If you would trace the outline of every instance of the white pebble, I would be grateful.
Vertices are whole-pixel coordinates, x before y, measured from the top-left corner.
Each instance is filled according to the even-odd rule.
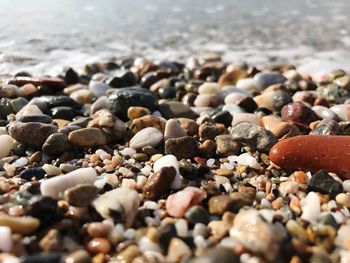
[[[134,238],[136,233],[135,229],[131,228],[127,229],[124,233],[124,236],[125,238],[130,240]]]
[[[144,202],[143,207],[145,209],[149,209],[154,210],[159,209],[159,207],[157,203],[157,202],[147,200],[147,201]]]
[[[120,151],[120,155],[121,154],[124,156],[131,156],[136,153],[136,150],[132,148],[128,148],[128,147]]]
[[[195,245],[196,245],[197,248],[205,248],[207,247],[207,243],[204,237],[200,235],[196,235],[198,236],[195,236],[193,240]]]
[[[150,166],[147,165],[145,166],[144,167],[140,169],[142,174],[146,176],[149,176],[152,169]]]
[[[314,192],[309,192],[307,196],[303,199],[302,199],[300,203],[303,212],[301,216],[302,219],[307,221],[311,223],[313,223],[319,218],[321,210],[320,209],[320,199],[318,195]]]
[[[215,161],[215,159],[213,158],[209,158],[211,159],[208,159],[206,163],[208,167],[212,167],[214,165]]]
[[[186,237],[188,234],[188,228],[187,221],[184,219],[179,219],[175,224],[176,232],[177,230],[177,235],[181,237]]]
[[[11,233],[11,229],[7,226],[0,226],[0,251],[7,252],[9,252],[12,248],[13,245]]]
[[[97,175],[96,171],[90,167],[88,168],[81,168],[64,175],[56,176],[52,178],[43,181],[40,186],[41,193],[45,196],[49,196],[57,199],[60,198],[64,191],[78,184],[83,183],[93,184],[96,179]]]
[[[130,141],[130,147],[134,149],[139,149],[145,146],[151,146],[155,147],[159,145],[163,140],[163,134],[157,129],[153,127],[146,127],[135,134],[133,138]]]
[[[343,185],[344,191],[349,192],[350,192],[350,179],[343,181]]]
[[[250,167],[256,169],[261,169],[261,167],[259,163],[258,163],[256,159],[249,154],[248,153],[244,153],[240,155],[239,155],[237,159],[237,162],[241,165],[249,166]]]
[[[161,253],[162,251],[160,247],[157,243],[155,243],[145,236],[143,238],[142,236],[140,240],[139,241],[139,249],[143,252],[150,251],[159,252]]]
[[[7,157],[10,152],[14,147],[15,145],[12,137],[6,134],[2,135],[0,135],[0,146],[1,144],[0,151],[0,159]]]
[[[23,157],[22,157],[18,159],[14,162],[13,163],[13,164],[16,168],[21,167],[28,164],[28,162],[29,162],[27,158]]]
[[[99,149],[95,151],[95,154],[100,157],[102,154],[106,153],[103,149]]]

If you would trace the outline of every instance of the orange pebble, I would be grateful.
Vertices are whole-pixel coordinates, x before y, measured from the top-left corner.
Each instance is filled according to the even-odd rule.
[[[106,239],[104,238],[96,237],[92,239],[87,243],[86,248],[89,252],[94,254],[103,253],[107,253],[111,250],[111,246],[110,242]]]

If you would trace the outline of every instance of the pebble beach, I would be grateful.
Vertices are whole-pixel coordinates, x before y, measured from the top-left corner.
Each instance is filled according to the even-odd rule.
[[[218,1],[212,7],[206,0],[200,8],[193,0],[193,13],[184,8],[185,3],[171,3],[163,26],[154,31],[153,20],[138,13],[137,0],[134,4],[108,3],[115,8],[124,7],[120,14],[124,21],[111,20],[120,25],[116,33],[106,26],[104,35],[99,35],[102,22],[95,17],[100,11],[92,0],[80,5],[83,14],[92,17],[96,27],[83,21],[69,32],[65,21],[52,39],[46,29],[54,27],[54,18],[40,29],[41,34],[26,38],[25,31],[12,42],[10,20],[16,18],[18,23],[28,23],[28,29],[37,28],[28,18],[38,23],[48,9],[53,18],[64,16],[60,4],[39,8],[40,1],[34,2],[32,9],[19,0],[20,5],[10,17],[4,10],[11,7],[10,2],[0,3],[0,14],[7,19],[0,34],[0,263],[160,263],[165,262],[216,263],[350,263],[350,57],[347,51],[349,33],[341,26],[348,21],[342,15],[349,3],[341,1],[331,6],[322,1],[317,6],[310,0],[302,10],[299,1],[294,2],[287,13],[284,6],[268,2],[262,10],[251,1],[244,4],[234,18],[237,27],[230,36],[224,17],[237,7],[235,2]],[[146,5],[145,9],[156,17],[162,9],[160,3]],[[290,38],[299,26],[300,11],[303,18],[301,36]],[[244,26],[244,16],[249,13],[254,29]],[[270,13],[264,22],[267,31],[259,30],[260,17]],[[187,28],[176,20],[180,13],[191,26]],[[324,35],[312,28],[316,22],[325,30]],[[136,9],[133,19],[123,17],[132,9]],[[287,25],[291,32],[274,35]],[[314,9],[328,21],[313,17]],[[95,34],[95,38],[85,35],[85,27]],[[157,32],[151,41],[144,32]],[[120,42],[109,42],[113,37],[121,37]],[[128,31],[128,26],[145,24]],[[77,15],[71,17],[71,22],[82,17]],[[63,2],[66,9],[76,7]],[[328,14],[336,15],[337,19],[330,20]],[[175,33],[171,35],[168,30],[169,24]],[[275,30],[270,26],[278,20]],[[106,10],[106,20],[111,18]]]

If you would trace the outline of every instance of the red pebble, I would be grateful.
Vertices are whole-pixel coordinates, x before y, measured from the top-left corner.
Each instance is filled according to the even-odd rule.
[[[22,86],[29,83],[34,85],[37,86],[48,86],[58,88],[64,88],[67,86],[65,82],[60,78],[54,78],[44,77],[40,78],[24,77],[17,77],[12,81],[12,83],[18,86]]]
[[[194,160],[199,164],[203,164],[201,165],[206,164],[206,160],[202,158],[197,156],[198,157],[194,157]]]
[[[272,147],[269,154],[270,160],[277,165],[285,169],[309,171],[316,172],[321,169],[325,169],[336,174],[343,179],[350,179],[350,136],[317,135],[303,135],[286,139],[279,142]]]

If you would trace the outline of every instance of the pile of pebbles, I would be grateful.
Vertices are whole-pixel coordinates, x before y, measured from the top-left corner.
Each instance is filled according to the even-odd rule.
[[[199,59],[190,58],[186,64],[170,61],[153,62],[142,59],[127,59],[115,62],[88,64],[80,74],[68,67],[59,76],[36,78],[23,71],[0,82],[0,262],[12,263],[23,262],[49,263],[122,262],[130,263],[153,262],[291,262],[350,262],[350,168],[348,163],[350,126],[350,76],[342,70],[331,71],[321,82],[315,82],[308,75],[299,73],[293,65],[276,65],[260,70],[242,63],[230,64],[222,62],[219,56],[211,55]]]

